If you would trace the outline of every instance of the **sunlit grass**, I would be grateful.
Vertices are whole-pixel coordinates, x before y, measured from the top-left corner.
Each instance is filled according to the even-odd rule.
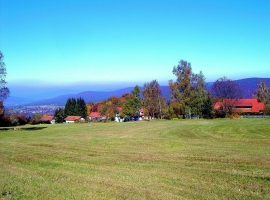
[[[0,131],[0,199],[153,199],[270,199],[270,119],[243,119],[241,120],[188,120],[137,122],[121,123],[101,123],[81,124],[37,125],[45,129],[36,130]]]

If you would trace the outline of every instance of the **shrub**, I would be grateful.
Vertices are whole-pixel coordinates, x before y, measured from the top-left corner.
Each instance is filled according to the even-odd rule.
[[[263,111],[264,114],[266,115],[270,115],[270,104],[265,104]]]

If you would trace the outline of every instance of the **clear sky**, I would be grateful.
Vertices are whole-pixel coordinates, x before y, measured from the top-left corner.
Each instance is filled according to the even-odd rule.
[[[223,1],[209,0],[97,0],[0,0],[0,49],[4,55],[8,74],[6,79],[10,85],[18,84],[41,87],[51,85],[85,84],[92,90],[97,90],[101,87],[116,88],[139,85],[157,78],[161,85],[167,85],[169,79],[176,79],[172,73],[173,67],[182,59],[191,62],[193,72],[198,73],[202,71],[208,81],[214,81],[224,75],[233,80],[251,77],[270,78],[270,0],[227,0]]]

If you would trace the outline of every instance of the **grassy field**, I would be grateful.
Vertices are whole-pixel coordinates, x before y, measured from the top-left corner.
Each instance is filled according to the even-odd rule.
[[[85,124],[38,125],[37,128],[45,127],[39,130],[0,131],[0,199],[270,199],[270,119],[246,119],[232,120],[225,119],[221,120],[184,120],[118,123],[93,123],[89,126]]]

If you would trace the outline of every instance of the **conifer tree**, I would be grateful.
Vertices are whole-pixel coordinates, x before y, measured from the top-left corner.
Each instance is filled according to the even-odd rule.
[[[55,122],[58,123],[63,123],[65,118],[65,114],[64,110],[65,109],[59,108],[55,111],[54,118],[55,116]]]
[[[73,98],[69,98],[66,103],[64,111],[65,116],[80,116],[86,119],[87,115],[87,108],[84,99],[82,99],[81,97],[77,99]]]
[[[85,120],[87,116],[87,109],[86,104],[83,98],[82,99],[81,97],[77,99],[76,106],[76,114],[79,116],[83,117]]]

